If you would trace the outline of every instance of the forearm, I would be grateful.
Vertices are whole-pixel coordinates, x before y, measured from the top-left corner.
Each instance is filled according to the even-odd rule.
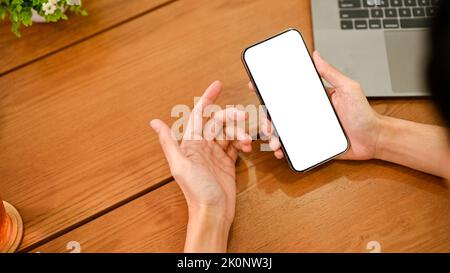
[[[231,223],[227,223],[227,221],[223,220],[223,217],[214,212],[209,211],[208,208],[201,208],[189,212],[189,222],[188,222],[186,239],[184,251],[188,253],[193,253],[198,252],[202,253],[209,252],[227,252],[228,235]]]
[[[450,179],[450,147],[446,129],[442,127],[417,123],[388,117],[382,117],[381,122],[381,130],[377,145],[375,158],[396,163],[418,170],[438,176]]]

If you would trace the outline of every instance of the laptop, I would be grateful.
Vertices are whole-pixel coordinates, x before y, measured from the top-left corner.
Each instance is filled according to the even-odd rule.
[[[315,47],[326,60],[347,75],[361,84],[368,97],[411,97],[428,96],[428,91],[426,85],[426,70],[427,42],[432,19],[436,12],[439,0],[311,0]]]

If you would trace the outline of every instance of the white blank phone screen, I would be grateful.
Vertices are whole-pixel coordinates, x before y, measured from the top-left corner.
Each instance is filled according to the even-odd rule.
[[[300,34],[295,30],[290,30],[282,34],[247,49],[244,53],[244,60],[270,116],[293,168],[297,171],[304,171],[346,151],[348,144],[347,140],[329,100]]]

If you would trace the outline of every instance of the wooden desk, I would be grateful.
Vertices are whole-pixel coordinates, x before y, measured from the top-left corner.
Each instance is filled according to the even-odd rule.
[[[7,54],[7,49],[16,45],[18,53],[2,64],[7,66],[0,78],[0,171],[2,179],[0,191],[5,199],[16,205],[24,218],[26,229],[21,251],[67,252],[66,245],[69,241],[79,241],[82,252],[182,251],[187,216],[184,198],[170,174],[157,140],[147,123],[156,116],[170,122],[170,110],[175,103],[192,105],[194,96],[198,96],[211,81],[219,78],[226,85],[219,104],[244,104],[257,103],[256,96],[246,90],[247,77],[240,61],[241,50],[248,44],[289,27],[296,27],[302,31],[309,47],[313,47],[309,0],[275,2],[270,0],[248,1],[148,1],[140,12],[138,4],[115,3],[133,11],[127,18],[115,7],[116,23],[106,23],[95,30],[89,22],[102,19],[94,14],[104,14],[107,0],[88,6],[91,16],[75,20],[81,24],[80,31],[68,32],[64,42],[53,46],[35,44],[37,55],[31,54],[28,42],[38,41],[55,30],[49,26],[36,26],[24,32],[22,40],[0,38],[0,53]],[[234,252],[339,251],[367,252],[367,242],[378,241],[383,251],[450,251],[450,193],[440,179],[384,162],[333,162],[306,175],[292,174],[284,161],[275,161],[270,153],[255,152],[242,158],[238,166],[238,192],[237,215],[231,232],[229,249]],[[379,113],[422,122],[440,124],[430,102],[418,99],[374,100],[372,104]],[[0,30],[3,35],[9,26],[2,24]]]

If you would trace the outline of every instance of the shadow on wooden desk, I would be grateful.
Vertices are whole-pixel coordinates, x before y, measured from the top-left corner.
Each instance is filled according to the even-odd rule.
[[[111,19],[91,16],[102,25],[92,29],[85,23],[55,47],[48,45],[41,47],[28,60],[5,58],[3,62],[18,68],[0,77],[0,155],[1,191],[4,198],[17,206],[25,221],[25,235],[21,251],[67,252],[66,246],[69,241],[79,241],[82,252],[180,252],[183,248],[187,217],[186,202],[175,181],[173,181],[156,137],[147,124],[152,118],[159,117],[170,123],[170,112],[174,104],[189,104],[212,80],[221,79],[226,88],[219,101],[221,105],[258,103],[255,95],[247,91],[248,80],[240,60],[240,53],[245,46],[291,26],[302,30],[310,49],[312,45],[310,2],[301,0],[277,1],[176,1],[155,10],[153,4],[166,2],[147,0],[143,11],[139,11],[141,0],[126,6],[133,9],[133,18],[124,17],[118,5]],[[231,233],[229,251],[237,252],[367,252],[367,242],[378,241],[385,252],[450,252],[450,194],[439,179],[398,166],[377,161],[361,162],[334,161],[307,174],[294,174],[284,161],[275,160],[271,153],[255,152],[242,158],[238,166],[237,182],[238,190],[237,214]],[[427,123],[440,123],[429,100],[375,100],[372,104],[378,113]],[[43,36],[36,29],[30,29],[15,49],[30,50]],[[107,1],[97,1],[92,6],[104,7]],[[56,40],[58,30],[49,39]],[[2,53],[7,51],[2,43]]]

